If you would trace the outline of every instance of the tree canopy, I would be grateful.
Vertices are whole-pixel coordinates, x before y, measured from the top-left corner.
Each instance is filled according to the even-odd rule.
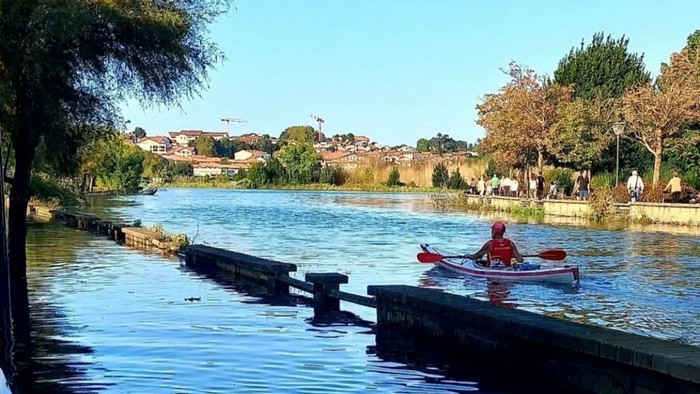
[[[559,63],[558,67],[554,72],[553,82],[560,85],[574,85],[574,97],[588,100],[596,98],[604,99],[622,96],[627,89],[640,84],[648,83],[651,79],[649,72],[645,70],[644,54],[629,53],[628,48],[629,39],[625,37],[614,39],[610,35],[606,37],[602,31],[594,35],[591,41],[587,46],[583,40],[579,47],[574,47]]]
[[[211,157],[215,156],[216,152],[214,139],[210,136],[199,136],[195,142],[195,147],[198,155],[202,155],[204,156]]]
[[[279,138],[280,140],[293,141],[300,143],[312,143],[317,140],[317,134],[315,130],[312,126],[292,126],[285,129],[281,134]]]

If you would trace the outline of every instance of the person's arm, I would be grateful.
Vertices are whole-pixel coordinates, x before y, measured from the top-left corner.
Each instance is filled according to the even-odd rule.
[[[484,256],[485,255],[490,251],[491,245],[491,241],[487,241],[481,248],[480,250],[475,253],[471,255],[466,256],[468,259],[477,260]]]
[[[673,177],[668,183],[664,190],[665,191],[669,191],[667,190],[671,189],[671,184],[672,186]]]
[[[522,256],[518,250],[514,242],[511,241],[511,244],[513,252],[513,257],[515,257],[517,262],[519,263],[523,263],[524,261],[523,257]]]

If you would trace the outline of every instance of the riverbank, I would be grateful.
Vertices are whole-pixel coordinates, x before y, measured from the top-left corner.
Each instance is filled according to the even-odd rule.
[[[587,219],[593,221],[612,221],[624,223],[651,224],[662,224],[674,226],[700,226],[700,204],[646,203],[601,203],[597,201],[562,200],[547,199],[541,200],[513,197],[468,195],[463,193],[433,197],[436,205],[445,207],[449,206],[470,211],[497,211],[537,218],[549,216]]]
[[[391,186],[380,184],[356,184],[334,185],[318,183],[310,184],[295,184],[273,185],[267,185],[256,188],[263,190],[276,190],[341,191],[374,192],[420,193],[444,193],[448,190],[442,188],[401,186]],[[166,188],[170,187],[185,188],[224,189],[250,189],[249,182],[241,181],[225,181],[223,182],[215,180],[193,180],[189,181],[180,180],[170,183],[164,183],[160,187]]]

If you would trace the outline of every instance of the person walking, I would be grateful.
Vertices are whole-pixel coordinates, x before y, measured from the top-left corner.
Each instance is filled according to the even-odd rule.
[[[485,181],[483,176],[481,176],[477,184],[477,190],[479,195],[483,196],[485,193],[486,182]]]
[[[538,172],[537,181],[537,198],[541,200],[544,196],[545,180],[545,178],[543,177],[541,172]]]
[[[579,200],[587,200],[589,193],[589,184],[590,184],[588,176],[585,170],[581,170],[579,175],[576,181],[578,196]]]
[[[627,186],[628,192],[629,190],[631,202],[635,202],[639,201],[644,188],[644,183],[642,179],[638,174],[637,170],[633,170],[631,175],[628,179]]]
[[[499,193],[500,180],[496,174],[495,173],[491,179],[492,196],[493,195],[498,195]]]
[[[532,173],[529,180],[528,185],[529,186],[528,191],[528,197],[534,200],[537,196],[537,179],[536,174]]]
[[[680,201],[680,197],[682,188],[681,183],[681,179],[677,171],[673,171],[672,177],[669,181],[664,191],[671,191],[671,195],[672,203],[677,203]]]

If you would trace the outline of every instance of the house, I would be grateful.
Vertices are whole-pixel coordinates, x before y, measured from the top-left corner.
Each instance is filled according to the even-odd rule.
[[[266,152],[254,150],[242,150],[234,153],[234,159],[238,161],[243,161],[251,159],[255,159],[255,160],[264,162],[271,158],[270,154]]]
[[[198,177],[214,177],[221,175],[234,176],[239,170],[246,170],[250,168],[250,163],[240,162],[236,161],[230,162],[224,162],[219,159],[219,162],[212,161],[193,164],[193,176]]]
[[[338,151],[334,152],[321,152],[322,162],[322,166],[338,166],[343,168],[347,170],[353,170],[357,168],[359,160],[360,162],[362,158],[355,153],[345,151]]]
[[[216,141],[220,140],[229,136],[227,132],[205,132],[202,130],[182,130],[176,131],[169,132],[170,138],[174,140],[178,145],[184,146],[188,146],[190,142],[196,141],[196,139],[202,136],[207,136],[212,138]]]
[[[172,145],[172,141],[168,137],[160,136],[156,136],[152,137],[146,137],[135,144],[143,150],[154,153],[161,154],[165,154]]]
[[[167,150],[166,155],[170,156],[173,155],[179,157],[183,157],[187,158],[191,157],[196,154],[195,153],[195,148],[188,147],[182,146],[173,146]]]
[[[254,144],[263,138],[262,136],[254,133],[247,133],[249,134],[244,134],[239,136],[233,137],[233,139],[239,142],[243,143],[247,145],[252,145]],[[272,143],[276,143],[277,139],[274,139],[276,141]]]

